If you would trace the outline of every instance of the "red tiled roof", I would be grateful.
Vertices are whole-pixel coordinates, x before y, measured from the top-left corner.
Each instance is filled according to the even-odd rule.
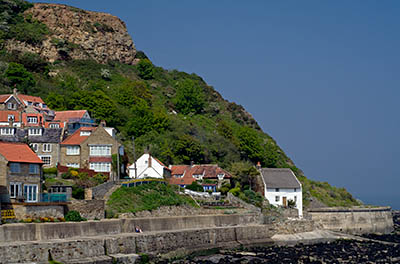
[[[6,111],[2,110],[1,112],[0,110],[0,122],[8,122],[8,115],[14,115],[14,122],[19,122],[20,120],[20,116],[18,111]]]
[[[22,94],[18,94],[17,96],[20,100],[29,101],[34,103],[38,103],[45,104],[41,97],[26,95]]]
[[[4,103],[10,96],[12,94],[1,94],[0,97],[0,103]]]
[[[101,162],[108,163],[112,162],[112,158],[110,157],[89,157],[89,162],[92,163],[97,163]]]
[[[153,157],[156,161],[166,169],[171,170],[166,166],[161,162],[161,161],[154,157]]]
[[[72,118],[76,118],[78,119],[83,118],[83,117],[87,111],[85,110],[70,110],[68,111],[56,111],[54,120],[57,120],[62,122],[67,121]]]
[[[96,129],[96,127],[81,127],[70,136],[65,139],[61,144],[62,145],[79,145],[89,137],[87,136],[81,136],[80,133],[82,131],[92,131]]]
[[[16,143],[0,142],[0,154],[5,157],[4,158],[10,162],[14,162],[31,163],[43,164],[42,160],[31,150],[27,144],[20,143]]]
[[[169,184],[183,185],[187,185],[192,183],[195,179],[192,175],[203,175],[204,173],[203,179],[218,179],[218,174],[224,174],[224,179],[228,179],[232,177],[229,173],[221,168],[217,165],[213,164],[205,164],[203,165],[173,165],[171,168],[171,177],[169,180]],[[183,173],[183,177],[176,177],[176,175],[182,175]]]

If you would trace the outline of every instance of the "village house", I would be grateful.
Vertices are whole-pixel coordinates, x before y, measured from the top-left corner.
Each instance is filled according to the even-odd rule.
[[[153,178],[157,178],[161,179],[165,178],[170,177],[171,173],[171,170],[167,167],[160,161],[149,154],[145,152],[136,162],[129,167],[129,177],[134,179]],[[135,171],[135,166],[136,168],[136,174]]]
[[[230,182],[231,178],[232,178],[231,174],[221,168],[215,164],[203,164],[201,165],[174,165],[170,166],[171,172],[171,176],[168,180],[170,184],[178,185],[182,187],[185,187],[195,181],[202,185],[204,191],[215,191],[222,186],[222,184],[226,182]]]
[[[84,168],[108,175],[112,174],[112,155],[118,153],[118,149],[120,145],[107,131],[102,125],[95,127],[82,127],[77,130],[71,135],[61,142],[60,157],[60,165],[63,166],[75,168]]]
[[[93,127],[97,126],[95,120],[91,118],[87,110],[68,110],[66,111],[57,111],[56,110],[54,119],[50,122],[48,122],[48,126],[50,127],[54,126],[65,127],[69,134],[72,134],[77,130],[82,127]]]
[[[260,171],[264,187],[264,195],[271,205],[277,206],[288,207],[290,203],[294,203],[294,207],[298,210],[298,216],[302,217],[303,213],[302,196],[302,185],[296,177],[292,170],[288,168],[261,168]]]
[[[0,187],[1,185],[0,192],[1,202],[7,203],[16,201],[31,202],[39,202],[40,200],[42,177],[42,169],[43,161],[30,149],[28,145],[21,143],[0,142]]]

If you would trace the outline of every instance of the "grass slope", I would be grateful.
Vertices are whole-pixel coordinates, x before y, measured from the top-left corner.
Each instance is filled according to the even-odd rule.
[[[146,210],[153,210],[158,208],[161,206],[174,206],[185,205],[196,206],[194,201],[190,197],[177,194],[175,186],[166,185],[158,183],[151,183],[134,187],[121,187],[113,193],[107,203],[108,210],[109,210],[115,213],[126,213],[130,212],[133,213]]]

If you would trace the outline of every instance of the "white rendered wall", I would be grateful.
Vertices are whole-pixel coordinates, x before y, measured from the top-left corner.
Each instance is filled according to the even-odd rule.
[[[299,217],[302,217],[303,213],[302,212],[303,205],[302,207],[302,192],[301,188],[294,189],[284,189],[280,188],[278,192],[277,192],[275,188],[271,189],[269,188],[265,188],[265,197],[269,202],[271,204],[275,206],[283,206],[283,197],[286,197],[287,203],[290,199],[291,200],[296,201],[296,205],[295,208],[298,209],[299,215]],[[276,196],[279,196],[279,201],[276,201]],[[296,200],[295,200],[295,196],[297,197]]]
[[[151,158],[151,167],[149,167],[149,154],[144,154],[136,161],[137,173],[137,177],[138,179],[145,178],[163,178],[164,167],[156,160],[152,157]],[[131,178],[135,178],[134,164],[132,164],[129,168],[129,177]]]

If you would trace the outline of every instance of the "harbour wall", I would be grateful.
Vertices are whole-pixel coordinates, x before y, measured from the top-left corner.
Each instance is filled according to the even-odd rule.
[[[363,208],[359,207],[353,208],[329,207],[331,208],[323,208],[313,209],[308,211],[308,217],[324,229],[352,234],[382,233],[385,234],[390,233],[393,229],[393,219],[392,212],[390,207],[373,207],[369,208],[365,207]]]

